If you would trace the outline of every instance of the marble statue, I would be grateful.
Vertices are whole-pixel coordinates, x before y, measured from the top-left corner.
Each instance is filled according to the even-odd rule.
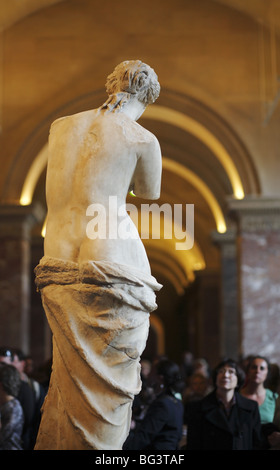
[[[153,103],[159,95],[160,87],[154,70],[139,60],[121,62],[107,79],[106,88],[109,98],[100,108],[61,118],[53,123],[50,130],[46,190],[48,213],[43,257],[35,269],[37,286],[40,291],[44,308],[53,336],[53,365],[49,390],[42,411],[42,417],[35,450],[120,450],[130,430],[131,407],[134,396],[139,393],[141,387],[139,359],[145,347],[149,328],[149,314],[156,309],[156,292],[162,287],[151,274],[149,262],[140,237],[135,235],[135,226],[124,208],[128,192],[132,190],[136,196],[148,199],[157,199],[160,195],[162,160],[160,146],[155,136],[136,122],[149,104]],[[94,233],[90,234],[90,221],[94,213],[87,210],[92,207],[102,207]],[[125,223],[128,236],[121,236],[109,225]],[[110,198],[114,198],[113,213],[107,204]],[[104,228],[107,236],[98,236],[98,231],[104,235]]]

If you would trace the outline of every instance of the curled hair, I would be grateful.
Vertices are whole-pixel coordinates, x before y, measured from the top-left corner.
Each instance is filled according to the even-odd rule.
[[[110,110],[121,107],[133,96],[134,96],[146,106],[155,102],[159,95],[160,91],[160,86],[157,75],[151,67],[139,60],[132,60],[128,61],[125,61],[117,65],[113,72],[107,77],[106,88],[109,98],[103,106],[103,109],[106,108]]]

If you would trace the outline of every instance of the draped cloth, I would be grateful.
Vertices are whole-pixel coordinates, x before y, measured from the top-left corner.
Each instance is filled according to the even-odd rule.
[[[149,328],[149,313],[156,309],[155,294],[161,287],[154,278],[131,267],[112,263],[91,261],[81,265],[47,257],[43,257],[35,270],[37,286],[41,293],[43,306],[53,335],[53,365],[49,390],[42,409],[42,417],[35,450],[120,450],[128,434],[130,427],[132,401],[141,388],[139,359],[145,347]]]

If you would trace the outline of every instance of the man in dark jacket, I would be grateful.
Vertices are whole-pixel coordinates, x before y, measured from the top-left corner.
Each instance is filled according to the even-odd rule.
[[[219,364],[215,370],[213,376],[213,382],[216,386],[214,391],[198,402],[193,403],[190,408],[187,420],[187,449],[192,450],[256,450],[261,448],[261,429],[259,412],[257,403],[245,398],[238,394],[237,389],[241,386],[242,380],[242,375],[236,363],[231,360],[226,360]]]

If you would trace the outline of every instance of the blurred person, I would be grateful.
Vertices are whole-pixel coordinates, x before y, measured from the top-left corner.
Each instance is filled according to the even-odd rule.
[[[200,373],[195,373],[190,376],[189,382],[189,386],[185,388],[183,395],[184,413],[184,423],[187,424],[188,418],[188,414],[189,408],[192,402],[200,400],[209,394],[213,389],[212,385],[210,385],[209,380],[205,375]]]
[[[132,412],[131,429],[134,429],[137,424],[137,422],[142,421],[144,417],[149,406],[155,398],[155,394],[154,389],[150,382],[149,377],[152,369],[152,365],[150,361],[146,359],[142,359],[140,362],[141,369],[141,373],[140,373],[142,384],[140,393],[134,397],[134,400],[132,406]]]
[[[52,369],[52,357],[51,357],[45,361],[41,364],[39,366],[34,374],[34,378],[38,381],[43,388],[46,394],[49,388],[50,380]]]
[[[151,371],[152,365],[150,361],[146,359],[141,359],[140,363],[141,369],[141,376],[142,380],[144,380],[148,379],[149,375]]]
[[[182,355],[182,361],[180,367],[180,372],[184,381],[185,381],[186,385],[188,385],[190,376],[193,374],[193,365],[194,359],[193,354],[189,351],[184,351]]]
[[[33,377],[34,371],[34,363],[33,359],[30,355],[26,355],[28,356],[25,356],[25,365],[24,370],[25,374],[29,377]]]
[[[187,435],[187,450],[256,450],[261,448],[261,427],[258,407],[256,403],[240,395],[238,391],[244,380],[244,374],[235,361],[231,359],[226,359],[216,366],[213,372],[213,380],[214,390],[201,400],[192,403],[191,408],[189,413]]]
[[[44,400],[46,396],[46,391],[43,387],[38,381],[33,378],[28,376],[25,371],[26,365],[26,357],[23,352],[19,349],[13,348],[13,356],[14,358],[13,363],[14,367],[16,367],[20,374],[21,380],[27,383],[33,393],[34,406],[34,410],[32,418],[29,429],[29,442],[30,443],[26,444],[28,449],[33,449],[35,445],[40,423],[41,419],[41,410]]]
[[[193,365],[193,373],[200,373],[206,377],[209,378],[211,374],[210,369],[210,367],[206,359],[204,358],[198,358],[194,360]]]
[[[185,384],[181,379],[179,366],[175,363],[167,359],[164,359],[157,362],[156,368],[160,392],[150,405],[143,420],[139,424],[135,430],[131,431],[123,447],[124,450],[177,450],[182,436],[183,424],[183,407],[181,397],[181,393]]]
[[[22,444],[24,450],[29,450],[32,446],[31,442],[32,428],[32,421],[34,416],[35,410],[35,399],[34,394],[27,382],[20,377],[20,385],[19,392],[17,398],[21,405],[23,410],[24,420],[22,435]],[[5,363],[14,367],[18,363],[17,359],[14,363],[14,353],[13,348],[0,347],[0,362]]]
[[[267,382],[269,378],[270,366],[269,360],[262,356],[254,356],[250,358],[247,366],[246,377],[246,383],[240,392],[243,396],[257,402],[259,409],[262,428],[262,431],[267,441],[267,445],[270,447],[280,446],[280,428],[274,424],[274,418],[276,409],[278,393],[274,392],[267,387]]]
[[[33,391],[35,395],[36,402],[38,402],[40,407],[41,407],[44,400],[46,394],[43,387],[38,381],[31,377],[26,373],[26,357],[20,349],[13,349],[13,357],[14,355],[13,365],[16,367],[20,374],[22,380],[28,383],[28,384]]]
[[[183,402],[186,403],[190,401],[193,401],[198,400],[204,397],[213,390],[213,388],[210,384],[208,378],[203,374],[199,372],[196,372],[190,376],[189,385],[190,386],[185,389],[183,396]]]
[[[14,367],[5,363],[1,363],[0,366],[0,450],[22,450],[22,433],[24,421],[23,410],[17,398],[21,382],[19,373]]]

